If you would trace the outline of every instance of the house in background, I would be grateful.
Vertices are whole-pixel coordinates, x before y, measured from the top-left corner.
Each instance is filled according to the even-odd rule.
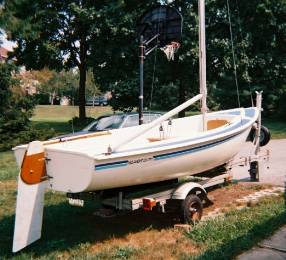
[[[66,96],[64,96],[60,98],[60,105],[62,106],[66,106],[70,105],[71,101],[70,103],[70,98]]]
[[[9,52],[6,48],[0,47],[0,63],[5,63],[8,57],[8,52]]]
[[[27,95],[33,95],[37,93],[37,87],[39,87],[40,82],[34,79],[32,74],[30,71],[26,71],[24,67],[20,68],[20,73],[15,76],[20,80],[20,85],[23,92]],[[0,63],[4,63],[6,62],[8,58],[8,54],[9,50],[3,47],[0,47]],[[16,59],[12,59],[12,61],[14,60]]]
[[[22,89],[26,95],[34,95],[38,93],[38,89],[40,85],[40,82],[34,78],[34,77],[31,71],[22,70],[19,74],[18,77],[20,81],[20,84]]]

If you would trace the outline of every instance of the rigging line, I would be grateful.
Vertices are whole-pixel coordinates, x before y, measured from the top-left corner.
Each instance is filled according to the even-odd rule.
[[[229,25],[230,35],[231,39],[232,55],[233,59],[233,63],[235,79],[236,88],[238,103],[239,108],[240,106],[240,102],[239,89],[237,77],[237,71],[234,49],[233,38],[232,27],[230,14],[229,1],[230,0],[226,0],[227,4],[228,17]]]
[[[242,40],[243,40],[242,31],[241,21],[240,16],[240,12],[237,0],[236,1],[236,6],[238,17],[239,34],[241,39]],[[249,80],[247,80],[248,86],[250,92],[251,104],[253,108],[254,104],[252,92],[252,88]],[[247,59],[246,68],[247,76],[249,76],[249,63]],[[245,56],[246,56],[246,49],[244,45],[242,43],[242,49]]]

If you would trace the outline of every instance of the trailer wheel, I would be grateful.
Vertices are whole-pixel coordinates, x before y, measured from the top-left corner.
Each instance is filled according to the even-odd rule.
[[[260,146],[265,146],[269,142],[271,137],[271,133],[270,133],[269,129],[264,126],[261,126],[261,133],[260,142]]]
[[[260,141],[260,145],[261,147],[266,145],[270,141],[271,135],[270,131],[269,130],[269,129],[262,125],[261,126]],[[252,129],[249,135],[249,138],[251,142],[253,142],[255,138],[255,133],[256,133],[255,129]]]
[[[183,223],[192,224],[193,224],[201,219],[203,211],[203,205],[201,199],[197,196],[193,194],[191,194],[186,197],[186,199],[182,202],[181,213],[181,220]]]

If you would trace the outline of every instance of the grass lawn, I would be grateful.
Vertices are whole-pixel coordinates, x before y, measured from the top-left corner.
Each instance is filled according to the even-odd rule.
[[[8,152],[0,152],[0,181],[9,180],[15,180],[17,175],[18,175],[18,170],[16,162],[14,155],[11,151],[6,151]]]
[[[282,196],[265,199],[255,206],[241,210],[231,210],[225,216],[199,223],[188,233],[182,232],[173,228],[174,218],[172,214],[166,214],[152,213],[139,211],[111,218],[102,219],[94,215],[94,206],[90,203],[84,208],[75,208],[67,205],[64,194],[48,192],[45,197],[45,205],[42,238],[38,241],[25,249],[14,255],[11,252],[14,221],[14,213],[16,194],[16,182],[11,180],[0,181],[0,259],[126,259],[231,259],[242,252],[250,248],[258,242],[271,234],[286,222],[285,202]],[[238,189],[235,185],[231,189]]]
[[[53,128],[55,131],[55,135],[59,135],[73,132],[73,128],[68,122],[70,120],[74,117],[78,116],[78,107],[74,106],[62,106],[56,105],[52,106],[46,105],[40,105],[35,108],[34,115],[31,120],[34,127],[40,129],[49,129]],[[97,117],[104,114],[108,114],[113,113],[111,107],[102,107],[98,106],[94,107],[90,106],[86,106],[86,111],[87,117]],[[84,126],[74,129],[76,131],[82,129]]]
[[[274,197],[262,200],[257,207],[256,206],[239,210],[233,210],[226,213],[224,217],[217,218],[204,222],[200,222],[188,235],[191,240],[204,248],[197,256],[190,258],[193,259],[231,259],[235,256],[245,251],[256,244],[264,238],[272,234],[274,229],[285,224],[286,222],[285,200],[281,197],[276,200]]]
[[[267,118],[263,120],[262,119],[262,124],[264,125],[270,130],[271,134],[271,138],[275,139],[279,139],[286,138],[286,120],[282,120],[280,121],[277,119],[273,119]]]
[[[62,122],[67,121],[74,117],[78,116],[78,107],[76,106],[68,106],[52,105],[54,106],[46,105],[37,105],[36,108],[34,112],[34,116],[32,118],[33,121],[45,121]],[[100,115],[105,114],[112,113],[112,110],[110,106],[99,106],[91,107],[93,106],[88,106],[87,105],[86,110],[87,117],[96,117]]]

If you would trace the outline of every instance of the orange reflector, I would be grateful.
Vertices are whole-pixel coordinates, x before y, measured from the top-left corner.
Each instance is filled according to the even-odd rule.
[[[156,200],[152,198],[143,198],[143,209],[146,211],[152,211],[152,209],[155,205],[156,207]]]
[[[22,164],[21,169],[21,177],[23,181],[27,184],[36,184],[41,182],[44,180],[44,176],[46,176],[45,157],[44,151],[36,154],[28,155],[25,154]]]

